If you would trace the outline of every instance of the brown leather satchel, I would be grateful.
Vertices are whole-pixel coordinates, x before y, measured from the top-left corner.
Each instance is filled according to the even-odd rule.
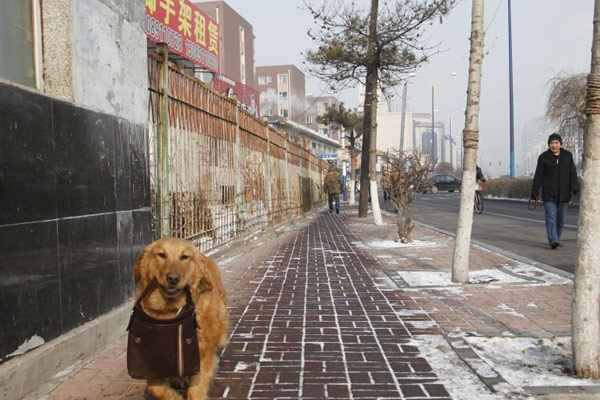
[[[141,301],[157,286],[157,282],[154,278],[136,302],[128,326],[127,363],[128,373],[132,378],[141,379],[149,379],[188,376],[198,374],[200,361],[197,332],[198,327],[195,312],[195,306],[192,299],[190,289],[186,286],[186,304],[176,317],[168,319],[157,319],[149,315],[142,309]]]

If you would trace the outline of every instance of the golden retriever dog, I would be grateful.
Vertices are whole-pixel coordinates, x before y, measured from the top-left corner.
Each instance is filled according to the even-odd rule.
[[[226,296],[219,270],[215,262],[198,250],[190,241],[174,238],[162,238],[147,246],[139,257],[134,267],[134,277],[137,283],[136,299],[139,299],[143,291],[153,278],[157,279],[158,285],[142,302],[142,307],[146,313],[156,318],[165,319],[174,318],[186,303],[186,295],[185,286],[189,285],[195,306],[196,318],[200,329],[197,330],[200,356],[200,370],[199,374],[188,377],[187,399],[202,400],[207,398],[209,389],[217,367],[216,350],[227,345],[228,320],[226,306]],[[171,387],[169,379],[149,379],[147,383],[147,390],[150,395],[160,400],[182,399],[181,395]]]

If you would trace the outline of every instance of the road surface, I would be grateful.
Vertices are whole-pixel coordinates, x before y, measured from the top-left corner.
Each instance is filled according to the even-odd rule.
[[[577,260],[577,229],[578,207],[569,207],[566,220],[566,227],[561,240],[563,246],[551,251],[546,239],[543,204],[533,211],[529,211],[526,202],[489,199],[485,199],[483,214],[474,216],[472,238],[476,240],[542,263],[573,273]],[[455,234],[457,227],[460,193],[439,192],[435,194],[419,194],[411,205],[414,220]],[[380,197],[382,208],[392,211],[394,206],[390,202],[382,203],[384,198]]]

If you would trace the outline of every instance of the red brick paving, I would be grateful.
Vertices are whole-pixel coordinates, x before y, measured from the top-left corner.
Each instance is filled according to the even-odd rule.
[[[390,301],[376,286],[370,274],[377,264],[372,257],[356,248],[349,240],[351,233],[342,221],[343,217],[323,214],[293,232],[289,232],[223,268],[224,281],[229,293],[229,303],[232,325],[230,344],[223,352],[218,373],[211,392],[212,398],[293,399],[344,399],[407,398],[448,399],[448,393],[414,346],[409,346],[410,329],[396,313]],[[48,395],[48,399],[76,399],[85,398],[144,399],[144,382],[128,378],[125,366],[125,342],[123,338],[75,373],[61,381]]]

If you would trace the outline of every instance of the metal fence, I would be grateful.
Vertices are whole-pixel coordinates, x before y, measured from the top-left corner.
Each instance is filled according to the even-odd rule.
[[[154,237],[173,236],[192,240],[201,250],[205,251],[324,205],[326,197],[323,193],[322,184],[327,164],[296,144],[286,140],[285,136],[238,107],[236,101],[219,94],[168,62],[164,49],[159,49],[160,54],[150,54],[148,60],[149,86],[149,133]]]

